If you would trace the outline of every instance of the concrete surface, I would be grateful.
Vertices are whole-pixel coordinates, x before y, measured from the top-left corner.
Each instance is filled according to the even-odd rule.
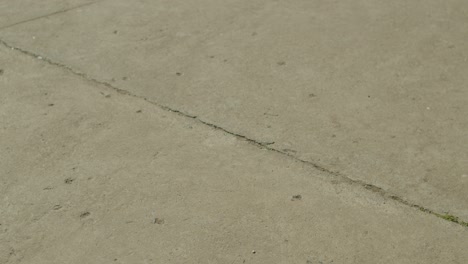
[[[114,1],[101,2],[2,30],[0,38],[12,45],[44,56],[96,79],[152,100],[260,142],[275,142],[271,147],[353,179],[372,184],[407,201],[441,213],[451,213],[468,221],[468,117],[468,74],[468,4],[465,0],[385,1],[366,0],[354,1],[263,1],[239,0],[223,1],[207,0],[185,1]]]
[[[31,0],[9,1],[2,0],[0,3],[0,29],[34,21],[35,20],[68,11],[97,2],[98,1],[86,0],[53,0],[41,1]]]
[[[407,206],[322,172],[284,155],[265,150],[191,119],[161,109],[141,99],[118,93],[104,86],[95,84],[56,66],[2,46],[0,57],[6,68],[1,78],[2,94],[0,98],[2,151],[0,171],[1,175],[1,263],[464,263],[468,258],[467,228]]]
[[[10,1],[0,0],[0,257],[0,263],[436,263],[466,263],[468,207],[468,89],[468,5],[467,1],[367,1],[248,1],[244,0],[142,1]]]

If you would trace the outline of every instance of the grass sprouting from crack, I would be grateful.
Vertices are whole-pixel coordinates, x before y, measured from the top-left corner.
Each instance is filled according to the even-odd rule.
[[[463,226],[468,227],[468,222],[463,221],[458,218],[457,216],[451,215],[447,213],[442,214],[434,212],[425,208],[422,208],[421,206],[420,210],[424,212],[430,213],[434,215],[447,221],[453,222]]]

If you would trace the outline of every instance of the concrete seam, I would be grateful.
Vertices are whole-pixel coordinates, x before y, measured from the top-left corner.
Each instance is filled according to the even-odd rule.
[[[83,7],[91,5],[104,1],[105,0],[99,0],[101,1],[97,1],[85,3],[84,4],[57,11],[47,14],[32,18],[17,22],[16,22],[12,24],[1,27],[0,26],[0,30],[2,30],[19,25],[37,20],[50,17],[51,16],[64,13]]]
[[[333,171],[310,161],[304,160],[291,154],[269,146],[272,142],[262,142],[248,137],[244,135],[233,132],[215,124],[205,121],[198,116],[192,115],[168,106],[164,105],[140,95],[134,94],[128,91],[114,86],[107,82],[98,80],[74,69],[66,65],[47,58],[30,51],[15,47],[0,39],[0,44],[10,49],[18,51],[23,54],[43,61],[51,65],[58,67],[84,79],[89,82],[106,87],[115,91],[120,94],[129,96],[143,100],[165,111],[174,113],[179,115],[196,121],[215,130],[221,131],[225,133],[252,144],[258,147],[287,157],[325,173],[344,183],[357,186],[376,193],[385,198],[393,200],[399,203],[412,208],[418,209],[423,212],[468,228],[468,223],[456,216],[437,212],[420,205],[412,203],[377,186],[365,182],[361,180],[353,179],[336,171]]]

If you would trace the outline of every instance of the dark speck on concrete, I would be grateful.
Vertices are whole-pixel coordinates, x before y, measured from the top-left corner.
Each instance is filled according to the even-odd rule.
[[[176,72],[177,77],[178,76],[181,76],[183,74],[180,72]]]
[[[47,105],[50,106],[50,107],[55,105],[52,103],[51,103]]]
[[[158,225],[164,224],[165,220],[164,222],[164,219],[159,218],[155,218],[153,222],[155,224],[160,224]]]
[[[106,98],[110,98],[111,96],[111,94],[106,94],[102,92],[99,93],[101,94]]]
[[[4,74],[4,70],[2,69],[0,69],[0,75],[3,75]]]
[[[80,214],[80,218],[84,218],[90,215],[90,212],[84,212]]]
[[[142,110],[137,110],[136,113],[142,113]]]
[[[286,65],[285,64],[287,63],[283,61],[280,61],[276,63],[280,66]]]
[[[302,200],[302,196],[300,194],[298,195],[293,195],[291,201]]]
[[[67,184],[71,184],[74,180],[73,178],[68,178],[63,181]]]

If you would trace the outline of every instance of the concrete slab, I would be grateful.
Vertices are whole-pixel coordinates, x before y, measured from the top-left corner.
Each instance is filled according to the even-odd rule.
[[[105,1],[79,11],[72,11],[0,31],[0,38],[15,46],[40,54],[92,77],[166,105],[260,142],[274,142],[271,147],[345,176],[375,185],[412,203],[427,207],[440,213],[456,214],[468,222],[468,132],[468,92],[466,88],[468,67],[468,3],[462,0],[438,1],[434,0],[424,1],[249,1],[236,0],[228,1],[198,0],[187,2],[161,1]]]
[[[71,73],[64,68],[2,46],[0,51],[3,73],[0,77],[0,156],[0,263],[315,263],[464,263],[468,258],[468,229],[402,204],[322,172],[286,156],[257,146],[191,119],[160,108],[144,100],[120,93]]]
[[[33,0],[17,0],[13,1],[9,0],[0,0],[0,29],[2,29],[22,23],[30,22],[40,18],[45,18],[49,15],[56,14],[85,6],[93,3],[99,0],[43,0],[39,1]]]

